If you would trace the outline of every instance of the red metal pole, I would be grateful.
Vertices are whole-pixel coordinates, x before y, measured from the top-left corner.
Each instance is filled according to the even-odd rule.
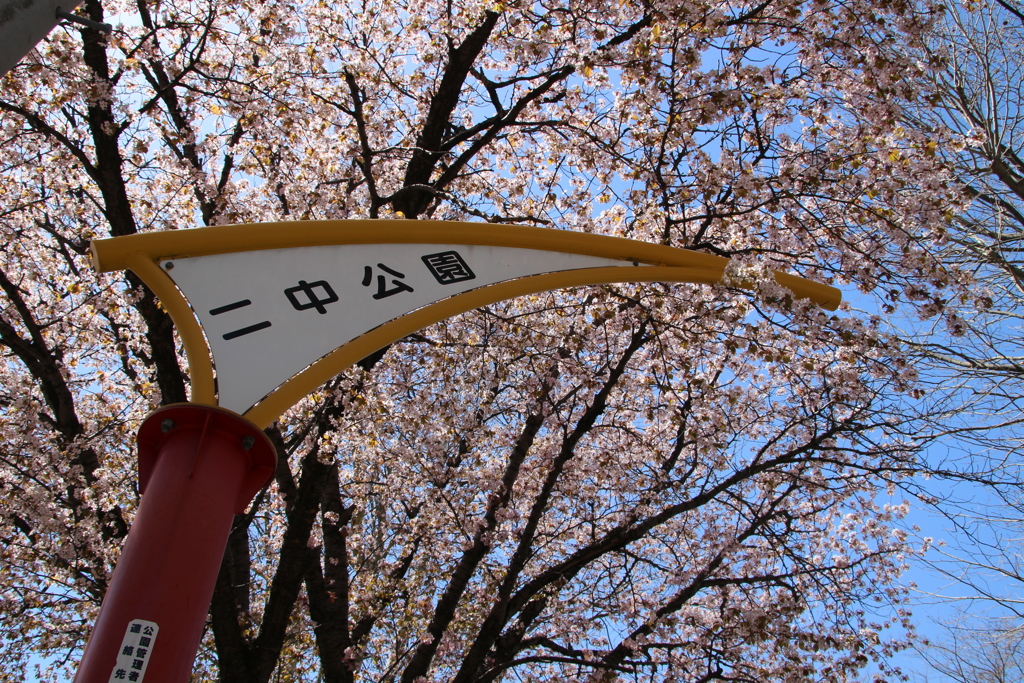
[[[193,404],[179,404],[158,409],[145,420],[138,433],[141,503],[114,573],[74,683],[142,682],[149,683],[187,683],[203,630],[234,515],[243,512],[253,496],[272,478],[276,464],[276,451],[263,432],[243,418],[225,409]]]

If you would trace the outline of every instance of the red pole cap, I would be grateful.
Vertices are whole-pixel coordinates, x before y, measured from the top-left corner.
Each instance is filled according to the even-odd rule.
[[[171,431],[202,429],[229,430],[238,437],[240,446],[249,456],[249,471],[244,481],[234,508],[235,515],[243,513],[254,495],[271,481],[275,472],[277,460],[276,450],[264,432],[244,418],[231,411],[218,407],[185,403],[164,406],[151,413],[142,424],[137,435],[139,466],[139,493],[144,494],[147,488],[163,444]]]

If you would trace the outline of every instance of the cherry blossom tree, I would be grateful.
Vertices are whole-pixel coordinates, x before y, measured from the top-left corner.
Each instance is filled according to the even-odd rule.
[[[766,275],[772,267],[831,282],[887,307],[933,315],[970,280],[930,248],[947,234],[956,198],[926,134],[901,127],[901,101],[913,100],[928,64],[884,49],[917,42],[934,14],[929,7],[899,0],[534,2],[87,2],[78,11],[115,26],[109,37],[87,27],[57,30],[0,83],[4,251],[0,254],[2,381],[0,612],[3,676],[17,681],[33,657],[44,657],[56,678],[75,666],[138,502],[132,438],[140,419],[154,406],[187,400],[189,381],[168,315],[135,275],[97,276],[88,265],[89,238],[268,220],[425,218],[516,223],[622,236],[729,256],[730,278],[719,286],[621,285],[554,292],[508,301],[437,324],[367,358],[328,383],[267,430],[281,457],[275,479],[234,522],[194,679],[223,681],[848,680],[901,645],[902,593],[895,582],[910,548],[895,524],[906,509],[895,495],[918,445],[899,430],[901,397],[918,389],[907,349],[886,342],[879,317],[827,313],[793,297]]]

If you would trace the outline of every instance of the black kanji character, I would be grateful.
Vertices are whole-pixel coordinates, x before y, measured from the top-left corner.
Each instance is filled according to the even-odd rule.
[[[145,636],[141,636],[139,640],[139,647],[148,647],[151,642],[150,638]]]
[[[126,671],[123,669],[117,669],[115,672],[113,677],[116,679],[120,679],[122,680],[126,678]]]
[[[130,627],[130,632],[133,633],[140,633],[142,628],[141,624],[133,623]]]
[[[147,656],[148,652],[147,648],[143,648],[139,647],[136,653],[136,656],[143,659]]]
[[[144,660],[140,659],[134,659],[131,664],[131,668],[137,670],[141,670],[145,664]]]
[[[392,280],[392,288],[388,290],[385,275],[377,275],[377,292],[372,296],[376,301],[384,298],[389,297],[404,291],[413,292],[414,290],[411,286],[397,279]],[[369,287],[373,280],[373,269],[369,266],[364,266],[364,276],[362,282],[363,286]],[[377,267],[398,278],[404,278],[405,274],[378,263]]]
[[[435,278],[440,284],[445,285],[475,279],[475,275],[458,252],[454,251],[447,251],[421,256],[422,260]]]
[[[314,308],[321,314],[327,313],[325,305],[339,301],[338,297],[328,282],[323,280],[307,284],[306,280],[299,280],[298,286],[286,289],[284,292],[290,302],[295,309],[300,311]],[[297,292],[302,292],[307,300],[301,302],[296,295]],[[324,297],[320,298],[315,291],[318,287],[323,290]]]
[[[131,671],[128,675],[128,680],[131,681],[138,681],[140,676],[140,672],[136,671]]]
[[[154,633],[154,628],[151,626],[147,626],[143,629],[143,633],[148,636],[152,636]]]
[[[226,333],[222,337],[226,340],[231,340],[271,326],[270,321],[263,321],[258,323]],[[216,316],[251,305],[252,301],[248,299],[244,299],[209,310],[210,316]]]
[[[122,649],[121,653],[122,655],[131,656],[133,655],[134,648],[131,646],[126,646]]]

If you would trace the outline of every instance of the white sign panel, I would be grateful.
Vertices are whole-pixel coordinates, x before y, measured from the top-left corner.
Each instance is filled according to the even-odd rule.
[[[130,621],[117,656],[116,662],[109,679],[109,683],[123,683],[134,682],[141,683],[144,678],[159,629],[158,625],[154,622],[138,619]]]
[[[532,275],[589,268],[631,265],[625,261],[573,254],[493,246],[398,243],[325,246],[241,252],[177,259],[160,264],[194,308],[209,342],[216,367],[220,405],[241,414],[294,375],[338,347],[387,322],[416,309],[475,288]]]

